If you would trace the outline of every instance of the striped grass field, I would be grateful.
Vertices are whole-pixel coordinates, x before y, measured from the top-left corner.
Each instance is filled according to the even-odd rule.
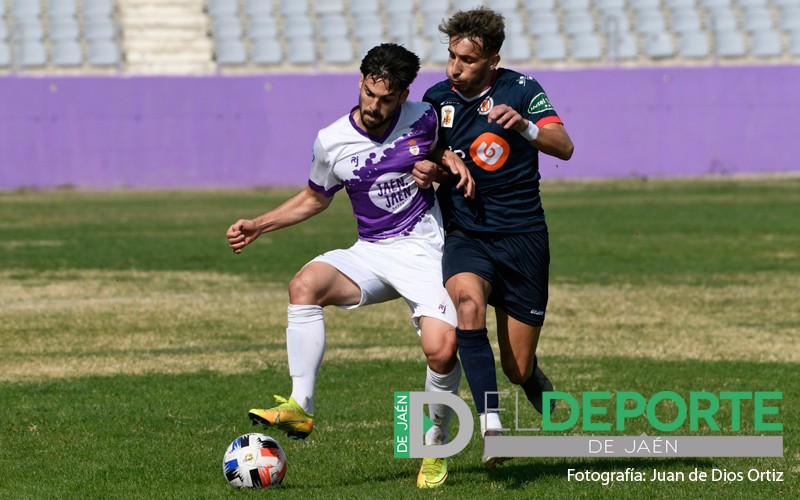
[[[222,453],[233,438],[252,429],[245,415],[249,407],[271,405],[271,395],[290,393],[284,338],[288,280],[305,262],[324,250],[351,245],[356,236],[346,197],[338,196],[329,211],[303,224],[264,237],[238,257],[228,250],[223,233],[234,219],[258,215],[293,192],[279,189],[207,191],[0,191],[0,498],[221,498],[273,493],[284,498],[454,498],[499,495],[505,498],[800,496],[800,434],[797,429],[800,352],[800,177],[781,177],[545,183],[542,192],[551,233],[551,300],[539,350],[541,363],[561,391],[637,391],[648,396],[665,389],[686,396],[692,391],[782,391],[777,420],[783,423],[784,458],[519,458],[492,472],[480,467],[480,439],[451,459],[447,487],[435,492],[417,492],[414,483],[419,461],[392,458],[392,395],[394,390],[423,390],[424,362],[404,304],[399,301],[354,311],[326,310],[328,345],[318,384],[317,428],[305,443],[276,435],[289,456],[288,474],[280,490],[260,493],[235,491],[227,485],[221,470]],[[650,474],[721,470],[746,473],[743,481],[578,482],[568,479],[568,470],[626,471],[626,467]],[[752,405],[743,404],[741,432],[723,428],[723,435],[753,435]],[[783,481],[751,481],[745,476],[750,469],[784,472]],[[656,434],[645,419],[633,419],[623,434]],[[731,423],[730,408],[722,408],[718,421]],[[472,404],[465,380],[459,395]],[[514,390],[500,372],[500,389]],[[553,417],[563,421],[567,411],[562,405]],[[699,435],[720,435],[702,427]]]

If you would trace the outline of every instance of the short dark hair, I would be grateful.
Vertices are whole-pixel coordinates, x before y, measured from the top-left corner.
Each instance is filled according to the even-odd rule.
[[[360,72],[364,78],[371,77],[378,81],[382,80],[387,82],[389,88],[393,91],[402,91],[407,89],[415,79],[420,68],[420,60],[417,55],[404,47],[394,43],[384,43],[370,49],[362,60],[360,67]]]
[[[458,11],[451,17],[439,25],[439,31],[448,36],[448,38],[457,40],[467,39],[481,47],[484,55],[489,56],[499,53],[505,38],[505,29],[504,16],[490,9],[484,7],[480,7],[466,11]]]

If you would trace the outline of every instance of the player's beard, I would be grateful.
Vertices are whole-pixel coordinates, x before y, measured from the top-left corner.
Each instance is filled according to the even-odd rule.
[[[377,113],[370,112],[360,107],[359,112],[361,117],[361,121],[365,129],[370,130],[374,130],[379,129],[383,126],[389,121],[391,117],[386,117]]]

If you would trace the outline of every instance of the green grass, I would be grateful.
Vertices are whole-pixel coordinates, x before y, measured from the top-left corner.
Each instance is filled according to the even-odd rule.
[[[594,459],[517,459],[492,472],[481,468],[479,439],[451,460],[451,476],[443,491],[420,492],[413,486],[419,461],[392,458],[392,392],[423,389],[424,362],[401,301],[356,311],[327,310],[328,348],[318,383],[316,431],[305,443],[278,437],[290,460],[285,482],[277,492],[242,492],[229,488],[220,469],[223,451],[234,437],[252,430],[245,412],[291,390],[281,331],[285,326],[286,283],[304,263],[322,251],[351,244],[356,236],[348,201],[340,195],[327,213],[303,224],[264,237],[238,257],[228,251],[223,233],[236,218],[256,216],[292,193],[285,190],[150,192],[0,191],[0,452],[0,498],[220,498],[272,494],[287,498],[455,498],[497,495],[506,498],[634,497],[800,497],[800,434],[797,429],[800,341],[800,178],[547,183],[542,190],[552,239],[552,299],[539,351],[559,389],[575,394],[591,390],[655,392],[784,391],[779,413],[784,426],[784,458]],[[775,469],[784,472],[784,482],[577,483],[566,479],[568,468],[623,472],[628,466],[644,472],[663,471]],[[634,419],[624,434],[654,433],[643,419]],[[738,435],[755,434],[750,421]],[[500,373],[500,389],[512,389]],[[465,381],[460,396],[470,401]]]
[[[251,429],[243,417],[266,373],[249,373],[232,376],[204,372],[188,375],[123,376],[5,385],[0,390],[2,400],[15,402],[3,412],[4,445],[0,488],[4,496],[54,497],[230,497],[241,494],[228,487],[221,473],[222,452],[232,438]],[[391,419],[392,389],[420,387],[421,362],[366,362],[356,364],[337,362],[325,364],[320,382],[318,402],[320,425],[306,443],[279,438],[289,457],[289,468],[280,497],[293,498],[338,496],[349,498],[421,497],[412,484],[419,463],[415,460],[393,460]],[[786,469],[791,460],[684,458],[662,459],[516,459],[500,469],[488,472],[479,466],[480,446],[476,438],[465,451],[451,459],[451,479],[446,490],[436,496],[456,498],[482,492],[512,498],[597,496],[605,494],[638,496],[722,494],[727,491],[751,492],[769,496],[797,492],[797,483],[700,484],[696,483],[616,483],[608,488],[595,483],[566,482],[566,469],[623,470],[629,466],[648,473],[654,468],[664,471],[712,470]],[[733,387],[754,390],[775,386],[775,376],[784,377],[785,387],[800,385],[795,367],[787,364],[653,362],[611,358],[588,360],[553,359],[567,392],[580,392],[588,387],[568,381],[572,375],[596,371],[592,386],[647,390],[668,389],[683,393],[696,389],[699,378],[704,388]],[[289,391],[287,369],[276,365],[267,372],[276,379],[271,386],[280,393]],[[786,450],[797,450],[796,430],[789,424],[786,433]],[[787,399],[781,408],[785,415],[797,415],[797,398]],[[637,434],[648,430],[645,421],[634,420],[629,432]],[[632,384],[632,380],[651,380],[654,373],[657,379],[645,384]]]

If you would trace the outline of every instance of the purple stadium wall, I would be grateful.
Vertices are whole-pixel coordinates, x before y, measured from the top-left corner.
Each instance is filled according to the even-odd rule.
[[[0,77],[0,189],[70,185],[85,188],[134,187],[234,187],[306,184],[315,131],[347,112],[357,99],[357,74],[322,74],[313,76],[269,75],[238,77]],[[544,178],[667,176],[800,171],[800,66],[619,69],[529,72],[540,81],[565,122],[576,146],[574,158],[567,163],[545,157],[542,168]],[[443,77],[443,72],[423,72],[413,86],[411,98],[419,99],[425,88]]]

